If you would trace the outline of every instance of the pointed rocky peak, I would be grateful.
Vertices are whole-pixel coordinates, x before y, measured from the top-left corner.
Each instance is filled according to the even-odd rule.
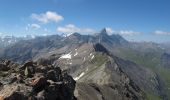
[[[101,33],[107,33],[107,32],[106,28],[105,28],[101,30]]]
[[[108,36],[108,34],[106,28],[103,28],[100,32],[95,35],[97,36]]]

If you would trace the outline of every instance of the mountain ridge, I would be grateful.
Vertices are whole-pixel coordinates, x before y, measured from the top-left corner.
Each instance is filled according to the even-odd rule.
[[[98,89],[104,92],[99,93],[103,98],[107,98],[105,90],[109,89],[114,93],[107,83],[119,83],[119,86],[123,89],[117,88],[121,95],[123,95],[124,86],[125,85],[121,84],[125,82],[134,92],[131,96],[135,95],[140,98],[140,96],[131,83],[127,83],[123,79],[122,77],[127,77],[128,80],[130,80],[140,88],[141,92],[139,94],[143,93],[149,96],[160,98],[167,99],[164,83],[155,70],[151,71],[152,70],[145,67],[148,67],[149,63],[138,62],[139,58],[132,58],[133,56],[143,58],[142,61],[151,61],[156,62],[163,53],[164,52],[159,45],[152,44],[142,43],[138,45],[138,43],[133,43],[129,42],[119,35],[108,35],[105,29],[97,34],[93,35],[82,35],[78,33],[74,33],[66,37],[64,37],[57,35],[42,37],[37,37],[34,39],[28,40],[24,40],[9,47],[5,49],[4,54],[1,58],[5,58],[20,62],[20,63],[24,63],[25,61],[32,60],[38,63],[46,65],[51,64],[55,66],[59,66],[62,70],[66,70],[78,83],[77,88],[82,96],[82,92],[78,89],[83,89],[88,88],[94,91],[94,93],[100,92],[94,88],[100,88]],[[117,76],[121,82],[117,81],[115,76]],[[96,76],[101,76],[105,75],[103,79]],[[99,84],[101,80],[104,84]],[[94,97],[90,93],[89,96]],[[111,98],[113,97],[110,95],[108,96]],[[95,83],[96,87],[93,87]],[[107,86],[102,87],[106,84]],[[113,72],[111,74],[110,70]],[[120,74],[121,72],[123,76]],[[91,86],[91,82],[93,83]],[[88,90],[85,91],[88,92]]]

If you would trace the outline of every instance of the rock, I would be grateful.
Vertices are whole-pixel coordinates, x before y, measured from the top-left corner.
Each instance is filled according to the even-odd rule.
[[[61,81],[62,77],[61,70],[59,67],[55,67],[56,77],[56,81]]]
[[[29,77],[33,77],[31,76],[35,73],[35,69],[31,66],[27,66],[29,67],[26,67],[24,72],[25,76]]]
[[[0,60],[0,63],[6,65],[7,66],[11,61],[6,59],[4,60]]]
[[[0,86],[2,86],[3,85],[0,81]]]
[[[21,83],[25,82],[23,80],[23,76],[20,74],[18,74],[17,77],[17,82]]]
[[[3,85],[0,81],[0,91],[2,89]],[[1,100],[1,99],[0,98],[0,100]]]
[[[27,62],[19,68],[22,69],[20,70],[24,70],[27,66],[33,66],[33,62],[31,61],[29,61]]]
[[[45,73],[52,68],[48,67],[49,66],[43,66],[41,65],[35,68],[35,70],[36,73]]]
[[[61,69],[58,67],[54,67],[51,65],[46,66],[38,65],[34,64],[34,66],[32,66],[33,64],[32,62],[28,62],[23,65],[24,67],[25,65],[25,69],[19,68],[18,69],[13,71],[13,69],[10,64],[8,65],[10,69],[9,70],[8,72],[9,74],[3,77],[0,81],[0,100],[75,100],[74,97],[73,93],[75,86],[75,81],[66,73],[62,75]],[[12,73],[11,71],[12,69]]]
[[[12,77],[9,83],[10,84],[11,84],[17,81],[17,77],[13,77],[13,79]]]
[[[56,72],[53,70],[51,70],[47,72],[47,77],[49,80],[56,81],[57,80],[56,76]]]
[[[62,86],[62,91],[65,97],[66,94],[68,98],[73,97],[74,97],[74,91],[76,82],[72,77],[67,74],[67,73],[66,71],[63,75],[63,78],[64,86]],[[63,89],[63,87],[64,87],[64,88]]]
[[[43,90],[39,92],[36,97],[38,100],[45,100],[45,90]]]
[[[29,76],[30,74],[30,72],[26,66],[24,73],[25,76]]]
[[[3,64],[0,64],[0,71],[8,71],[10,68]]]
[[[36,79],[30,84],[33,86],[33,90],[34,92],[38,92],[41,91],[44,87],[45,89],[45,87],[47,83],[47,81],[45,77],[41,77]]]
[[[8,97],[4,98],[4,100],[27,100],[27,97],[23,94],[19,92],[14,92]]]
[[[31,87],[29,87],[23,84],[13,83],[12,84],[4,85],[0,92],[0,97],[5,98],[2,100],[26,100],[25,97],[26,99],[26,95],[24,95],[30,93],[31,89]]]
[[[29,61],[25,63],[24,66],[33,66],[33,61]]]

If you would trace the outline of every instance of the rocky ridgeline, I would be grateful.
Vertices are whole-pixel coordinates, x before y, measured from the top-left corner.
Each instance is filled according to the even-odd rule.
[[[0,63],[0,100],[75,100],[74,93],[75,85],[76,83],[71,76],[68,75],[66,71],[61,71],[61,69],[59,67],[51,65],[48,65],[42,62],[34,62],[30,61],[25,63],[26,64],[20,65],[18,64],[8,60],[1,60]]]

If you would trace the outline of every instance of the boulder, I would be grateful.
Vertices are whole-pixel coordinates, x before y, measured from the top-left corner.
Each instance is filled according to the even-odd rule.
[[[61,81],[62,77],[61,70],[59,67],[55,67],[55,69],[54,69],[56,73],[56,81]]]
[[[41,77],[36,79],[30,84],[33,86],[33,91],[38,93],[39,92],[43,90],[43,87],[44,89],[47,84],[47,81],[45,77]]]
[[[24,70],[25,68],[29,66],[33,66],[34,63],[31,61],[26,62],[25,64],[20,67],[20,70]]]
[[[9,96],[4,98],[4,100],[27,100],[27,97],[22,93],[18,92],[14,92]]]
[[[57,80],[56,76],[56,72],[53,70],[51,70],[47,72],[47,77],[49,80],[56,81]]]
[[[53,69],[48,66],[46,66],[40,65],[36,67],[35,70],[36,73],[45,73],[45,75],[47,71]]]
[[[39,100],[45,100],[45,90],[43,90],[38,93],[37,94],[36,99]]]
[[[19,74],[15,77],[17,78],[17,82],[19,83],[23,83],[24,82],[23,79],[23,75]]]
[[[35,72],[35,68],[34,70],[33,66],[30,66],[26,67],[24,72],[25,76],[30,77],[32,77]]]
[[[10,68],[3,64],[0,64],[0,71],[8,71]]]

